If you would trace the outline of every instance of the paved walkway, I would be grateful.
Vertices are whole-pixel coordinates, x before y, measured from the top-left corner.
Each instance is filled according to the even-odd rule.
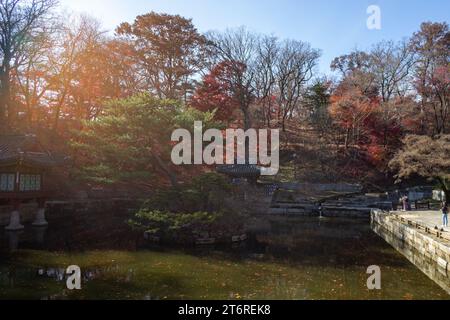
[[[410,211],[406,212],[400,211],[395,211],[394,213],[407,219],[418,222],[431,228],[435,228],[435,226],[442,229],[443,222],[442,217],[442,213],[439,211]],[[448,228],[444,228],[445,232],[450,232],[450,228],[446,227]]]

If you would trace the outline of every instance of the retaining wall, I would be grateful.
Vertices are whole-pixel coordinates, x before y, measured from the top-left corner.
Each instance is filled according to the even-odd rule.
[[[450,241],[440,238],[436,235],[430,234],[423,230],[416,229],[415,227],[398,219],[395,215],[385,212],[377,210],[373,210],[371,214],[372,224],[373,230],[407,258],[412,263],[450,294]]]

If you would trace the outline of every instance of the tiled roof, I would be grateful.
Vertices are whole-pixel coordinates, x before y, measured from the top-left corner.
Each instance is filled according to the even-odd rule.
[[[0,165],[7,165],[14,164],[19,162],[33,166],[45,167],[49,167],[57,165],[61,163],[61,159],[53,155],[42,147],[35,136],[31,135],[2,135],[0,138]]]
[[[14,153],[19,149],[23,149],[27,143],[27,141],[30,142],[30,140],[36,139],[32,136],[24,135],[0,135],[0,155],[6,155],[4,154]]]
[[[259,177],[261,174],[261,168],[255,165],[248,165],[246,164],[242,165],[236,164],[238,165],[222,165],[217,167],[217,171],[220,173],[228,175],[234,177]]]

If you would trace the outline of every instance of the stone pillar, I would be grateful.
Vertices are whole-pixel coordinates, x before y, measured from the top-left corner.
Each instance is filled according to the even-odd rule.
[[[14,252],[18,250],[19,246],[20,234],[22,233],[19,231],[10,231],[12,232],[7,232],[7,235],[9,244],[9,248],[10,252]]]
[[[20,201],[14,201],[12,202],[13,210],[11,213],[10,219],[10,223],[5,229],[8,231],[17,231],[25,229],[23,228],[25,227],[21,224],[20,217]]]
[[[38,227],[33,228],[34,238],[34,239],[38,245],[42,246],[45,242],[45,236],[47,231],[47,227],[38,226]]]
[[[40,199],[38,200],[39,206],[35,220],[32,225],[37,227],[41,227],[49,225],[48,224],[47,220],[46,222],[45,211],[45,199]]]

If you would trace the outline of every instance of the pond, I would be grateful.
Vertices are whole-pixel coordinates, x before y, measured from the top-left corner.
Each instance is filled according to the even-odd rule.
[[[247,241],[236,246],[228,245],[190,249],[149,247],[144,244],[140,236],[128,231],[127,227],[109,225],[101,228],[94,226],[87,228],[81,224],[56,226],[51,224],[48,229],[35,229],[28,227],[20,234],[10,234],[0,230],[0,299],[235,299],[436,299],[449,299],[448,294],[372,231],[368,221],[337,219],[299,218],[279,218],[259,222],[259,227],[251,232]],[[70,265],[79,265],[82,270],[82,290],[70,291],[66,289],[65,270]],[[382,290],[367,290],[367,268],[372,265],[380,266],[382,274]],[[11,252],[8,247],[18,248]]]

